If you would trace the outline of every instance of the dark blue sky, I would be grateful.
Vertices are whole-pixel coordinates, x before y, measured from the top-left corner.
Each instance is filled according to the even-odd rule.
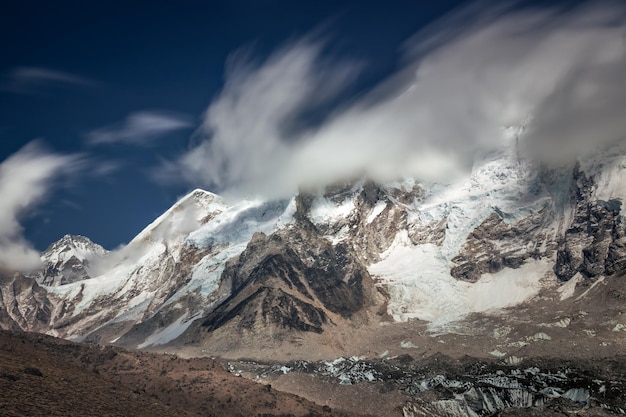
[[[222,86],[224,66],[229,55],[242,47],[250,48],[255,56],[262,57],[286,42],[306,35],[323,27],[324,33],[337,48],[367,63],[360,82],[365,87],[396,67],[402,42],[422,26],[454,8],[459,1],[352,1],[241,0],[168,2],[150,1],[53,1],[4,0],[0,4],[0,73],[5,87],[0,92],[0,161],[6,158],[34,139],[40,139],[53,151],[65,153],[81,152],[99,163],[110,161],[117,168],[105,175],[84,175],[56,185],[45,200],[21,215],[25,236],[40,250],[66,233],[86,235],[109,249],[126,242],[191,188],[193,184],[164,185],[151,180],[149,172],[161,159],[174,157],[186,149],[192,132],[199,122],[202,114]],[[174,112],[190,119],[189,127],[174,130],[155,141],[153,147],[136,147],[117,144],[106,146],[87,146],[86,137],[95,129],[123,123],[130,114],[144,111]],[[45,71],[19,83],[16,74],[23,69]],[[49,74],[75,77],[64,81]]]
[[[277,0],[151,1],[48,1],[2,0],[0,8],[0,162],[34,139],[40,139],[50,150],[61,153],[80,153],[92,164],[78,176],[56,183],[45,200],[20,215],[25,237],[40,250],[67,233],[85,235],[109,249],[128,241],[195,184],[165,184],[154,181],[149,173],[164,159],[174,158],[188,148],[191,135],[198,126],[204,112],[223,85],[225,64],[230,55],[241,48],[248,48],[252,55],[261,58],[285,43],[317,31],[323,32],[334,52],[365,63],[354,89],[366,89],[398,67],[403,42],[421,28],[463,3],[457,0],[422,1],[396,0],[372,1]],[[95,132],[121,129],[128,117],[143,112],[172,115],[185,123],[162,134],[148,146],[130,146],[126,143],[98,144],[89,143]]]

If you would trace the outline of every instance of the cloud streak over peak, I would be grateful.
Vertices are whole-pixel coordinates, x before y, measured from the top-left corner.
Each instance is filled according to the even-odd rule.
[[[238,194],[289,195],[302,185],[318,186],[364,173],[379,180],[408,176],[446,182],[471,169],[475,156],[503,148],[507,139],[502,128],[528,123],[522,145],[524,156],[545,164],[563,164],[622,140],[626,131],[626,86],[625,3],[593,2],[569,9],[524,9],[510,7],[479,11],[475,8],[460,11],[411,39],[407,67],[392,75],[364,97],[354,97],[340,111],[328,115],[321,124],[294,131],[289,128],[321,92],[332,97],[342,93],[342,83],[332,82],[334,74],[346,74],[346,63],[331,65],[324,59],[323,48],[310,40],[293,44],[277,52],[260,65],[240,65],[231,70],[221,93],[210,105],[190,150],[169,166],[170,172],[180,172],[189,183]]]

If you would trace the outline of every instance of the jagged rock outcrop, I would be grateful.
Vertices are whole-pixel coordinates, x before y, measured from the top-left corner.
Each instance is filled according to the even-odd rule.
[[[296,198],[298,209],[297,215],[313,223],[321,235],[326,236],[333,244],[341,243],[350,246],[363,263],[368,264],[380,260],[380,254],[389,248],[399,231],[408,228],[408,208],[423,197],[423,190],[416,184],[409,187],[387,187],[369,180],[362,180],[353,182],[335,184],[327,187],[322,193],[311,193],[301,192]],[[421,231],[413,229],[416,241]]]
[[[571,279],[576,273],[580,273],[584,278],[593,278],[605,275],[611,275],[626,272],[626,240],[624,216],[621,215],[622,201],[615,199],[604,201],[594,198],[594,190],[595,182],[592,175],[586,175],[578,165],[574,168],[570,193],[571,213],[571,221],[559,243],[554,270],[558,278],[563,281]]]
[[[325,325],[333,323],[333,316],[348,319],[367,307],[373,306],[380,297],[368,272],[349,245],[343,244],[334,245],[322,236],[317,228],[303,213],[304,208],[301,201],[294,216],[297,220],[291,225],[268,236],[261,233],[255,234],[242,254],[228,263],[222,275],[222,285],[230,285],[231,295],[202,321],[207,330],[212,331],[230,322],[242,331],[261,332],[270,327],[280,330],[310,331],[321,334]]]
[[[6,271],[0,271],[0,329],[7,330],[45,331],[49,329],[52,313],[54,307],[47,291],[38,284],[34,278],[18,273]]]
[[[549,207],[545,206],[524,218],[513,223],[508,223],[503,219],[507,216],[501,212],[495,211],[470,233],[461,249],[459,254],[452,259],[451,275],[458,279],[475,282],[485,273],[495,273],[507,268],[518,268],[530,258],[537,259],[551,255],[556,248],[556,243],[550,240],[549,231],[550,222],[554,220],[554,211]]]
[[[535,194],[542,188],[547,190],[570,183],[566,198],[552,192],[549,200],[520,219],[514,218],[497,207],[475,228],[469,233],[458,253],[452,259],[451,276],[474,283],[484,274],[498,272],[505,268],[518,268],[530,259],[555,258],[554,272],[560,281],[567,281],[579,272],[586,279],[626,272],[626,242],[624,217],[621,213],[622,201],[618,199],[603,200],[596,198],[596,180],[592,174],[586,174],[577,163],[572,169],[546,172],[533,185]]]

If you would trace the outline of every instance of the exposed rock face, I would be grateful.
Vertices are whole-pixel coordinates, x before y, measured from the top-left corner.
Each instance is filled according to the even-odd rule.
[[[36,280],[18,273],[0,271],[0,329],[7,330],[17,330],[42,331],[47,330],[51,319],[53,309],[53,305],[46,290],[37,284]]]
[[[54,243],[42,254],[41,258],[44,265],[41,271],[37,276],[37,280],[40,284],[52,286],[66,284],[86,279],[92,278],[92,272],[90,268],[90,261],[95,257],[99,257],[104,256],[107,252],[103,247],[94,243],[89,239],[83,236],[66,235],[61,239]]]
[[[622,201],[615,199],[605,201],[594,199],[594,178],[585,174],[577,165],[573,173],[573,179],[571,189],[571,202],[572,212],[570,225],[560,240],[554,270],[558,278],[563,281],[571,279],[576,273],[580,273],[585,278],[593,278],[603,275],[611,275],[626,272],[626,239],[624,218],[621,214]]]
[[[237,328],[245,331],[262,332],[268,327],[284,330],[322,332],[324,325],[333,323],[333,315],[348,319],[365,307],[374,305],[377,297],[377,291],[369,274],[350,247],[343,244],[333,245],[326,240],[302,212],[303,208],[301,202],[295,215],[296,219],[293,225],[267,236],[261,233],[255,234],[244,252],[237,258],[228,263],[222,276],[222,283],[231,286],[231,296],[220,305],[204,320],[203,324],[210,332],[229,322],[235,322]]]
[[[570,184],[567,201],[559,201],[559,195],[554,195],[539,208],[518,220],[511,221],[508,215],[497,208],[469,234],[459,252],[452,260],[451,276],[470,282],[476,282],[483,274],[498,272],[505,268],[518,268],[529,259],[552,258],[556,252],[554,272],[560,281],[568,281],[578,272],[586,279],[626,272],[626,242],[624,217],[621,213],[622,202],[619,198],[604,201],[595,197],[596,181],[592,175],[587,175],[577,164],[573,169],[550,173],[544,177],[539,176],[535,187],[549,189],[557,176],[559,181]],[[558,228],[565,229],[561,234]]]
[[[416,184],[389,186],[378,184],[370,180],[350,182],[327,187],[322,194],[301,193],[297,196],[298,206],[298,215],[313,223],[319,232],[334,244],[340,243],[351,247],[356,255],[366,265],[380,260],[380,255],[391,246],[399,231],[408,229],[408,235],[413,243],[439,243],[443,240],[445,228],[445,218],[426,223],[409,221],[410,213],[414,206],[423,200],[424,192],[420,186]],[[339,213],[327,213],[328,206]]]
[[[505,222],[501,214],[495,211],[476,228],[470,233],[459,254],[451,260],[455,264],[451,269],[451,275],[456,278],[472,282],[476,282],[484,273],[496,273],[505,268],[518,268],[529,258],[537,259],[543,257],[550,256],[557,244],[550,241],[549,232],[550,223],[554,218],[554,212],[548,207],[544,207],[539,210],[520,220],[511,224]]]
[[[192,269],[210,250],[184,245],[179,248],[164,248],[153,261],[133,271],[127,283],[119,290],[111,294],[103,294],[83,312],[88,316],[106,313],[105,320],[89,322],[82,326],[82,332],[88,342],[104,342],[123,334],[119,339],[120,344],[140,343],[149,335],[179,319],[184,314],[195,315],[201,310],[205,300],[197,294],[188,294],[183,300],[186,309],[175,308],[173,304],[165,304],[172,296],[189,282]],[[141,310],[135,311],[127,306],[133,305],[138,298],[145,300]],[[123,306],[126,313],[126,320],[112,320],[120,314],[119,306]],[[57,321],[55,327],[62,328],[66,326],[67,321]],[[70,314],[66,320],[73,320]],[[142,279],[149,276],[150,280]]]

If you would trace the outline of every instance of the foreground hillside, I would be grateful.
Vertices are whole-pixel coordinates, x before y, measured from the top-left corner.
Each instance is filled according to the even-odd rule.
[[[351,414],[337,413],[296,396],[277,391],[269,385],[263,385],[232,375],[220,364],[208,358],[182,359],[175,356],[126,351],[120,348],[78,344],[47,336],[27,333],[0,331],[0,416],[159,416],[163,417],[220,416],[347,416]]]

